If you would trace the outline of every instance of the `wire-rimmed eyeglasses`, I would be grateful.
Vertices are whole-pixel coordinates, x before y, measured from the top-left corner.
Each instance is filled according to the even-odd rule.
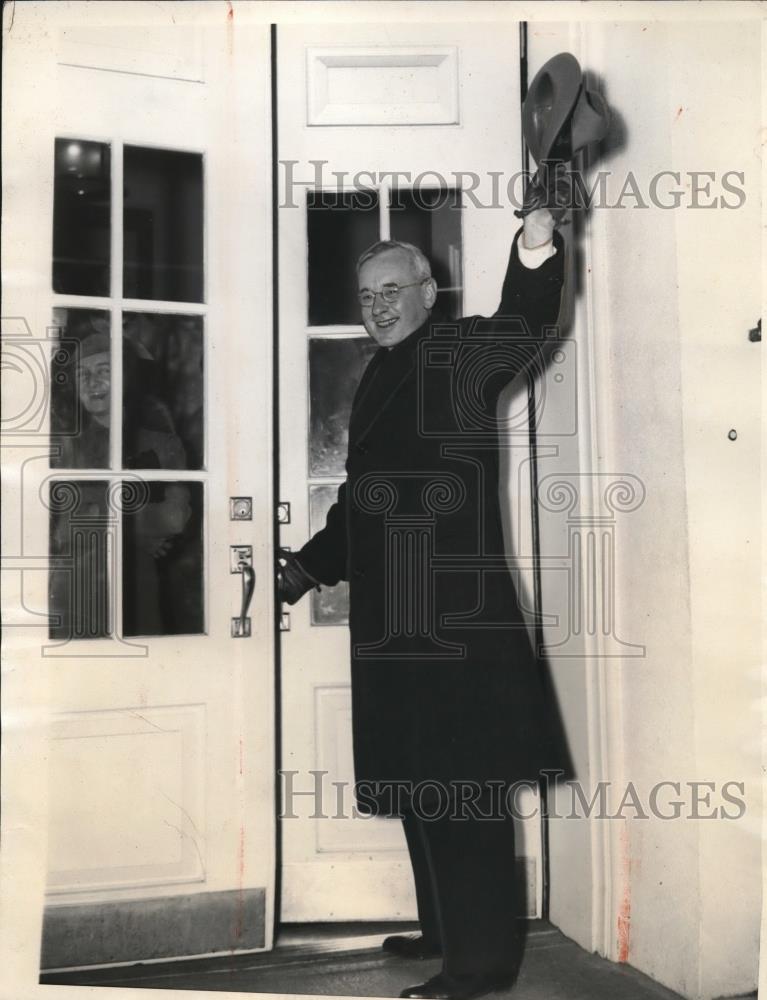
[[[383,301],[387,303],[393,303],[397,300],[402,290],[424,284],[429,279],[425,278],[413,283],[402,285],[391,283],[384,284],[379,292],[368,289],[361,290],[358,294],[358,300],[360,305],[365,308],[369,308],[373,306],[375,302],[376,296],[380,295]]]

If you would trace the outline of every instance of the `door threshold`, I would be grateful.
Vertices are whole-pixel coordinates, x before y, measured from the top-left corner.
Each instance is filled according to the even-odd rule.
[[[419,924],[412,922],[381,922],[294,924],[281,925],[277,933],[274,950],[274,955],[286,959],[297,959],[332,954],[339,954],[380,949],[384,939],[391,934],[418,933]]]
[[[284,924],[279,928],[271,957],[273,961],[295,961],[328,955],[380,950],[384,939],[391,934],[414,934],[419,932],[419,925],[414,922],[392,922],[374,923],[369,922],[351,923]],[[543,936],[554,934],[555,930],[546,920],[522,918],[527,926],[527,935],[539,939]]]

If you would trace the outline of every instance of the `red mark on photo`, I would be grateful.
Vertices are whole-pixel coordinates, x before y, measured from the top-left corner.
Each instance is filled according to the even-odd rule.
[[[621,898],[617,921],[618,949],[618,962],[627,962],[629,957],[631,897],[631,863],[628,827],[624,826],[621,831],[620,840],[621,856],[620,873],[622,885]]]

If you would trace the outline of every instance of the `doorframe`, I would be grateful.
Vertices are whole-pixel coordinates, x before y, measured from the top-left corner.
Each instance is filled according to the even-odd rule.
[[[279,384],[280,356],[279,261],[279,99],[278,89],[279,29],[281,22],[272,22],[270,26],[272,145],[272,198],[273,372],[273,468],[272,472],[274,516],[273,525],[273,541],[275,556],[280,546],[279,523],[276,514],[280,499],[280,389]],[[281,755],[282,730],[281,719],[282,693],[282,646],[280,640],[280,606],[275,586],[275,756],[276,862],[273,926],[275,941],[279,932],[283,861],[280,816],[282,810]],[[536,629],[538,634],[541,608],[540,569],[539,563],[540,549],[537,525],[537,467],[535,459],[535,385],[530,383],[529,432],[531,461],[530,490],[534,563],[533,588]],[[549,853],[547,819],[543,786],[538,786],[541,815],[541,919],[548,919]],[[521,103],[527,88],[527,66],[526,21],[518,21],[520,40],[518,56]],[[529,156],[524,138],[520,133],[523,169],[528,169]],[[592,856],[598,851],[597,831],[592,831]],[[596,650],[591,661],[602,662]],[[599,452],[590,443],[589,454]],[[597,933],[592,927],[592,936],[596,940]],[[536,636],[542,644],[542,636]],[[597,908],[592,907],[592,916]]]
[[[606,361],[609,348],[607,262],[599,248],[606,246],[604,214],[597,212],[581,214],[577,221],[580,294],[573,296],[572,313],[568,318],[570,329],[579,331],[579,363],[576,367],[579,432],[577,436],[578,469],[582,473],[611,472],[609,439],[602,414],[610,412],[611,380]],[[583,636],[585,667],[586,734],[589,780],[594,786],[603,780],[622,787],[624,782],[622,676],[613,659],[608,661],[604,635],[586,631]],[[590,926],[579,928],[578,940],[611,961],[620,961],[619,933],[615,931],[626,919],[627,879],[622,857],[625,848],[622,823],[603,823],[592,816],[589,822],[590,898]],[[550,47],[571,52],[583,66],[600,65],[599,43],[588,45],[594,36],[587,23],[570,21],[561,27],[561,41],[545,43],[544,55],[537,57],[534,43],[523,48],[520,36],[521,79],[531,76],[553,52]],[[583,475],[579,501],[580,515],[587,518],[600,514],[600,502],[594,475]],[[548,905],[549,821],[544,815],[541,829],[545,840],[543,856],[547,881],[544,903]],[[586,562],[582,562],[580,586],[584,591],[588,585]],[[567,247],[571,245],[574,225],[563,233]],[[536,589],[536,611],[540,611],[539,594]],[[531,419],[530,434],[534,441],[535,430]],[[533,496],[533,511],[538,508],[537,498]],[[540,580],[540,566],[536,567],[535,577]],[[536,538],[535,555],[541,555]]]
[[[610,378],[605,360],[608,356],[609,332],[607,324],[609,293],[607,282],[607,262],[598,248],[606,246],[604,214],[598,211],[584,217],[581,235],[583,292],[574,306],[579,311],[585,343],[585,364],[578,365],[579,420],[582,431],[578,436],[579,467],[581,471],[608,472],[610,449],[603,413],[609,412]],[[620,670],[607,666],[605,638],[598,632],[585,634],[586,660],[587,733],[590,779],[594,783],[604,781],[622,785],[624,776],[622,687]],[[620,960],[618,936],[614,931],[621,919],[625,880],[620,869],[622,824],[607,823],[590,818],[590,835],[592,879],[591,892],[591,947],[599,954],[613,961]],[[583,66],[589,66],[598,54],[590,51],[588,41],[590,36],[581,21],[568,25],[569,49]],[[599,498],[592,476],[586,476],[580,502],[581,510],[587,517],[599,514]]]
[[[278,24],[273,21],[270,25],[271,174],[272,268],[272,439],[272,508],[275,515],[272,520],[272,550],[275,562],[280,545],[280,526],[276,514],[280,500],[280,320],[279,271],[279,193],[278,38]],[[276,942],[280,926],[283,863],[281,817],[283,804],[281,779],[282,761],[282,645],[280,636],[281,605],[277,594],[276,574],[273,582],[274,594],[274,747],[275,865],[272,922],[272,944]]]

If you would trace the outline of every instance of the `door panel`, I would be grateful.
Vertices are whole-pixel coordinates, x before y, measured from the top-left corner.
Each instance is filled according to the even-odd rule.
[[[275,864],[271,437],[271,271],[269,26],[243,23],[236,53],[228,29],[181,5],[172,31],[149,5],[100,7],[98,24],[85,27],[86,12],[49,4],[41,25],[29,26],[29,71],[39,83],[40,112],[18,156],[35,188],[34,210],[9,219],[20,250],[14,279],[6,285],[6,302],[40,352],[51,408],[40,428],[21,427],[14,438],[13,481],[22,493],[23,518],[6,528],[18,539],[19,647],[40,672],[50,724],[47,904],[43,935],[43,964],[89,964],[271,946]],[[232,639],[232,617],[240,614],[241,576],[230,572],[230,544],[251,545],[257,580],[248,639]],[[105,907],[103,952],[71,930],[95,908]],[[230,521],[231,496],[253,498],[251,520]],[[197,923],[186,937],[178,932],[178,908],[188,906]],[[134,936],[117,933],[127,915],[139,929]],[[23,168],[14,180],[24,191]]]
[[[373,346],[360,323],[354,269],[358,255],[376,240],[390,237],[418,244],[430,258],[439,287],[438,315],[491,314],[497,308],[511,240],[519,225],[504,189],[520,166],[517,24],[499,24],[490,45],[487,32],[467,25],[387,25],[384,39],[379,26],[280,26],[278,34],[279,162],[280,432],[281,494],[291,505],[291,523],[281,525],[281,544],[297,550],[319,528],[344,476],[347,419],[355,387]],[[288,611],[289,631],[282,632],[282,745],[283,789],[281,918],[288,921],[414,918],[417,912],[404,838],[398,821],[350,817],[353,781],[346,584],[312,594]],[[523,823],[519,843],[521,875],[529,885],[530,912],[538,912],[540,893],[540,828],[537,816]],[[517,474],[529,468],[525,421],[506,458],[513,505],[530,484]],[[508,404],[526,414],[524,395]],[[515,536],[528,529],[514,521]],[[321,801],[318,772],[324,772]]]

